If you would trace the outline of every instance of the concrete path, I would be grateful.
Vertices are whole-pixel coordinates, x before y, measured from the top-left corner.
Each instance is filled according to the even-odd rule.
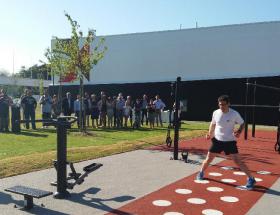
[[[101,162],[104,166],[94,172],[86,178],[83,184],[74,188],[71,192],[71,198],[64,200],[59,200],[55,199],[51,196],[40,199],[34,199],[35,208],[27,212],[18,208],[14,208],[15,204],[23,205],[23,196],[5,192],[4,189],[15,185],[23,185],[45,190],[55,192],[55,187],[51,186],[50,182],[54,181],[56,174],[54,168],[3,179],[0,180],[0,214],[49,214],[58,215],[71,214],[79,215],[93,214],[95,215],[107,213],[151,192],[155,191],[186,176],[197,172],[199,168],[199,163],[203,157],[194,155],[189,158],[195,160],[194,164],[187,164],[182,161],[178,161],[170,160],[171,152],[143,150],[136,150],[138,151],[129,152],[75,164],[77,172],[92,162]]]
[[[57,189],[49,184],[54,181],[57,174],[53,168],[45,170],[17,176],[6,178],[0,180],[0,214],[5,214],[9,215],[18,214],[38,214],[63,215],[67,214],[80,215],[93,215],[106,214],[148,194],[154,192],[183,178],[198,172],[200,163],[204,159],[204,155],[190,155],[190,160],[195,161],[190,163],[179,161],[170,160],[171,153],[166,151],[150,150],[139,150],[130,152],[119,154],[90,161],[87,161],[75,164],[77,172],[87,165],[93,162],[98,162],[105,165],[87,177],[82,185],[78,185],[71,191],[71,195],[70,199],[60,200],[55,199],[51,196],[40,199],[34,199],[35,207],[29,211],[25,211],[18,208],[14,208],[14,204],[23,205],[23,196],[18,195],[5,192],[4,189],[16,185],[23,185],[54,192]],[[278,179],[269,190],[269,192],[265,193],[253,207],[249,210],[248,215],[276,215],[280,214],[280,180]],[[222,161],[220,158],[215,160],[215,163]]]

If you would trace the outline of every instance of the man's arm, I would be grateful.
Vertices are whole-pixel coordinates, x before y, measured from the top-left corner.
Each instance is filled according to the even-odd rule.
[[[240,125],[238,129],[234,131],[234,136],[238,138],[242,132],[244,127],[244,123],[240,124]]]
[[[206,138],[209,139],[214,136],[214,132],[216,125],[217,124],[215,124],[212,122],[211,121],[208,132],[206,135]]]

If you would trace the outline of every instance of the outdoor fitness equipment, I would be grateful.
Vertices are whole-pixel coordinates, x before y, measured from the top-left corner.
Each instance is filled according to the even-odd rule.
[[[170,134],[171,132],[172,127],[173,129],[172,122],[172,118],[173,108],[171,107],[169,111],[169,124],[167,130],[166,143],[167,147],[171,147],[172,143],[172,139]]]
[[[57,186],[57,191],[54,195],[54,198],[61,199],[67,198],[71,195],[66,189],[73,189],[75,185],[79,185],[84,182],[84,178],[88,176],[92,172],[98,169],[103,165],[100,163],[93,163],[83,168],[84,174],[77,173],[72,162],[67,162],[67,128],[70,128],[71,124],[77,121],[77,117],[67,116],[62,116],[55,119],[41,120],[35,120],[35,122],[42,122],[47,125],[51,125],[56,127],[57,133],[57,160],[54,161],[54,166],[57,171],[57,181],[50,184],[56,186]],[[68,178],[67,176],[67,165],[68,163],[72,172],[70,173]],[[20,123],[31,122],[28,120],[21,120]]]
[[[275,145],[275,151],[278,151],[279,155],[280,153],[280,107],[279,109],[279,113],[278,122],[277,135],[277,139]]]
[[[173,158],[174,160],[178,160],[178,148],[179,132],[179,128],[178,111],[180,106],[179,101],[179,91],[181,83],[181,77],[177,77],[176,82],[171,84],[171,96],[174,98],[175,102],[175,108],[173,124],[174,128],[174,145]]]
[[[248,79],[247,78],[246,86],[245,105],[239,104],[234,104],[230,106],[237,107],[244,107],[245,111],[244,118],[245,128],[244,135],[244,139],[247,140],[248,132],[248,123],[247,112],[248,108],[252,108],[252,114],[253,112],[252,119],[252,137],[255,137],[255,124],[256,126],[255,119],[255,108],[261,108],[278,109],[278,120],[277,133],[275,146],[274,147],[276,152],[277,150],[280,155],[280,103],[278,106],[266,105],[256,105],[256,89],[257,87],[270,90],[276,91],[280,92],[280,88],[258,84],[257,85],[256,81],[253,83],[249,83]],[[248,99],[249,89],[250,85],[254,87],[253,94],[253,105],[249,105],[248,103]]]

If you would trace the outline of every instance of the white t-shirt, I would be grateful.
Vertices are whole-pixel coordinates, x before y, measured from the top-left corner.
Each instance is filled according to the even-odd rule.
[[[220,109],[215,110],[213,113],[211,122],[216,125],[214,133],[214,136],[217,140],[222,141],[234,141],[235,139],[234,134],[233,136],[234,127],[236,124],[240,124],[239,125],[244,123],[244,121],[238,112],[230,108],[229,107],[229,111],[227,113],[223,113]]]

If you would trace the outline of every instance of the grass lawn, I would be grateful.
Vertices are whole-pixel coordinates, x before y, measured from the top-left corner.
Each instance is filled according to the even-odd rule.
[[[68,131],[68,160],[74,162],[96,158],[124,152],[148,147],[152,145],[156,145],[165,143],[166,132],[166,128],[159,128],[151,129],[144,127],[138,130],[134,130],[130,128],[126,129],[112,129],[108,128],[104,129],[88,129],[91,135],[85,136],[81,135],[76,128],[71,129],[71,132]],[[52,162],[56,157],[56,129],[51,127],[46,129],[30,130],[21,129],[23,130],[20,134],[6,133],[0,133],[0,178],[29,172],[42,169],[48,168],[52,166]],[[184,122],[180,131],[180,139],[190,138],[203,135],[208,127],[208,123],[188,122]],[[38,123],[37,127],[40,128],[42,124]],[[172,131],[171,135],[174,135]]]

